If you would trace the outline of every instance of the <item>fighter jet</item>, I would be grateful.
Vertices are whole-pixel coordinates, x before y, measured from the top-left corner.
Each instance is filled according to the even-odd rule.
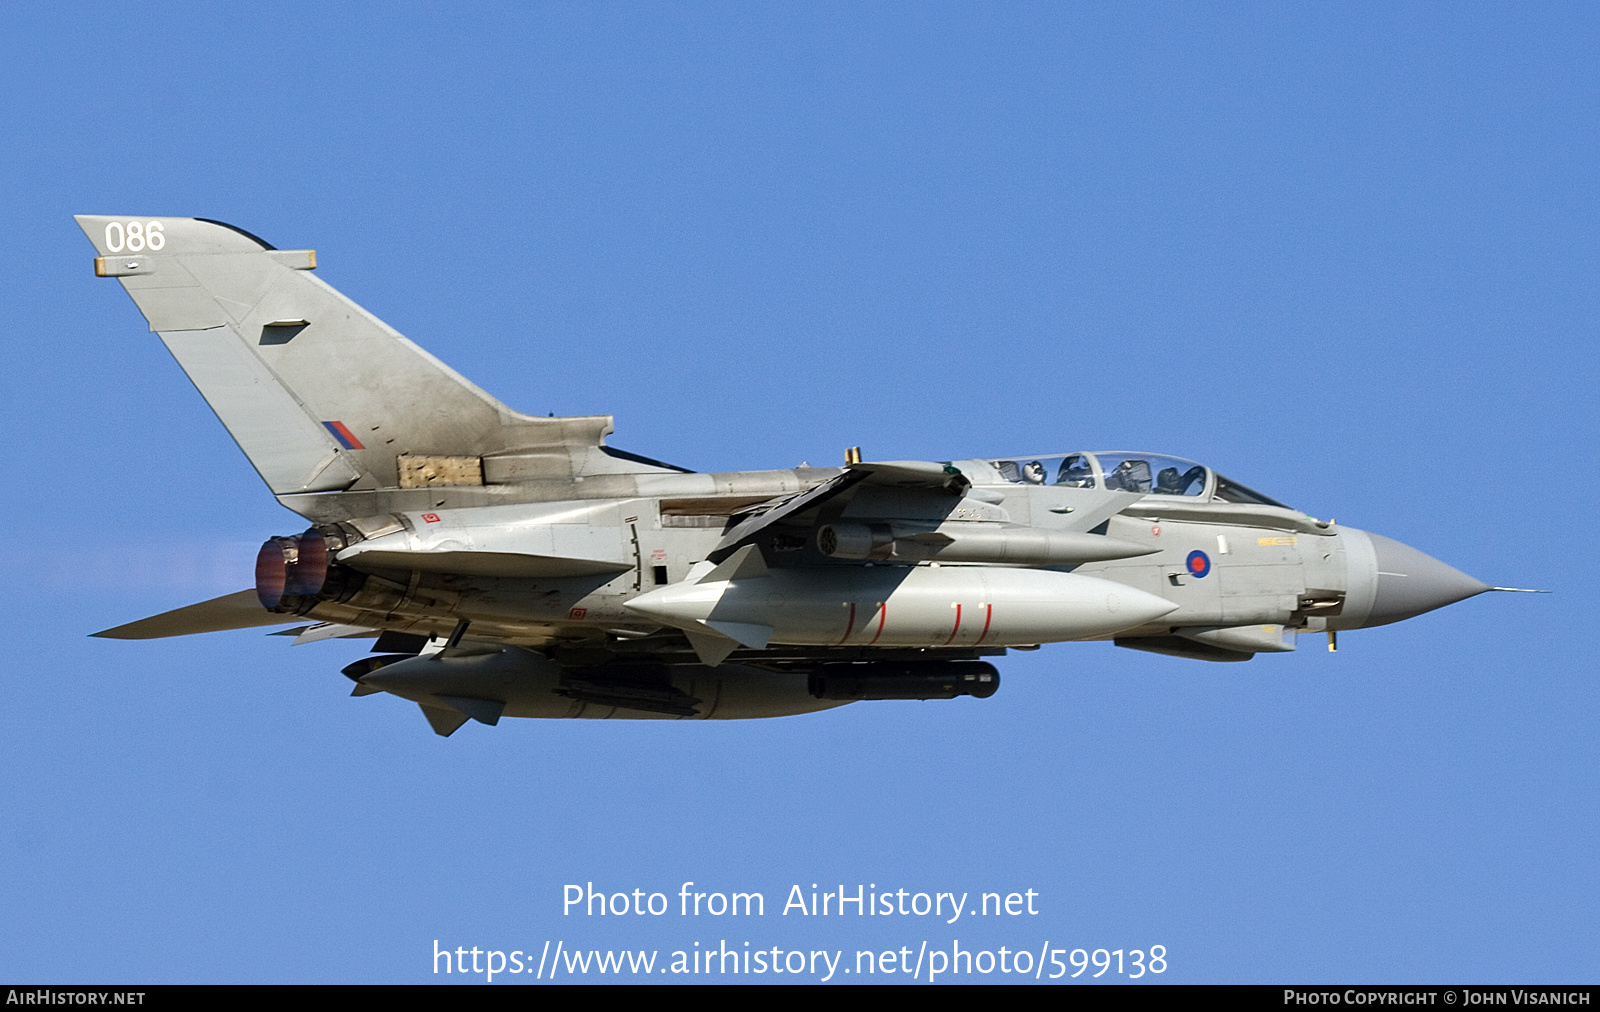
[[[75,219],[96,248],[95,275],[118,280],[281,504],[307,520],[306,530],[267,538],[256,560],[254,588],[93,634],[130,640],[289,624],[296,643],[336,637],[373,639],[371,655],[343,669],[358,696],[386,693],[417,703],[437,734],[504,717],[736,719],[809,713],[861,700],[988,698],[1000,685],[994,658],[1047,643],[1087,640],[1207,662],[1294,651],[1299,637],[1389,624],[1496,589],[1392,539],[1315,518],[1189,460],[1145,452],[1057,452],[947,461],[865,460],[852,448],[841,466],[704,474],[608,446],[611,416],[539,417],[513,411],[317,278],[314,250],[281,250],[242,229],[211,219],[83,215]]]

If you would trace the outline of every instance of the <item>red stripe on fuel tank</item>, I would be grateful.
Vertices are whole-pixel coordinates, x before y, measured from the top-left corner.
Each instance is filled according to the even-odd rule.
[[[856,604],[852,601],[849,605],[849,613],[846,631],[838,643],[842,644],[848,640],[853,630],[856,614]]]
[[[887,606],[886,602],[879,603],[879,617],[878,628],[871,641],[869,641],[869,646],[875,644],[882,635],[886,618]]]
[[[977,640],[975,641],[974,646],[981,644],[986,637],[992,622],[992,614],[993,604],[985,605],[986,613],[986,617],[982,632]]]
[[[961,621],[962,606],[958,603],[954,605],[956,613],[954,627],[950,636],[946,641],[944,645],[949,645],[956,637],[959,632]]]

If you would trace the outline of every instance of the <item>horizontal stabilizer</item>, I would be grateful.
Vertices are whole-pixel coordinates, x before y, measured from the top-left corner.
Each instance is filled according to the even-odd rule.
[[[94,633],[94,637],[136,640],[161,638],[210,632],[288,624],[300,620],[298,616],[278,614],[266,611],[262,606],[255,590],[250,589],[170,611],[124,625]]]

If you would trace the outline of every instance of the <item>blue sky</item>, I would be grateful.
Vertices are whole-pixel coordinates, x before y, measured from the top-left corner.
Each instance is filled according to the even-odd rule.
[[[10,639],[0,693],[0,977],[41,981],[431,981],[431,943],[534,951],[547,939],[600,948],[949,946],[1166,948],[1172,981],[1593,981],[1597,969],[1597,695],[1583,491],[1596,467],[1598,16],[1590,5],[386,5],[380,10],[286,3],[237,11],[206,5],[13,5],[0,14],[0,197],[8,227],[0,365],[11,463]],[[87,632],[247,586],[256,544],[295,529],[115,284],[96,279],[72,213],[191,215],[230,221],[283,248],[317,248],[321,277],[520,410],[615,414],[613,445],[707,471],[834,463],[854,444],[881,460],[1133,446],[1197,459],[1310,513],[1398,538],[1492,583],[1553,589],[1551,597],[1488,595],[1412,621],[1240,665],[1210,665],[1079,643],[1009,657],[994,699],[860,704],[805,718],[722,723],[508,721],[437,739],[409,703],[348,696],[349,642],[298,647],[249,631],[146,644],[86,639]],[[580,919],[560,914],[567,882],[674,895],[686,881],[783,897],[794,883],[1041,894],[1039,916],[948,926],[921,921]]]

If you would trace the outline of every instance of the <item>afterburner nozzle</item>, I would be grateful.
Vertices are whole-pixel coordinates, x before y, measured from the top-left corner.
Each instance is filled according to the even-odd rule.
[[[300,535],[268,538],[258,553],[255,570],[257,595],[262,606],[270,611],[278,610],[286,597],[312,597],[322,590],[328,576],[329,556],[326,540],[320,531],[312,527]]]

